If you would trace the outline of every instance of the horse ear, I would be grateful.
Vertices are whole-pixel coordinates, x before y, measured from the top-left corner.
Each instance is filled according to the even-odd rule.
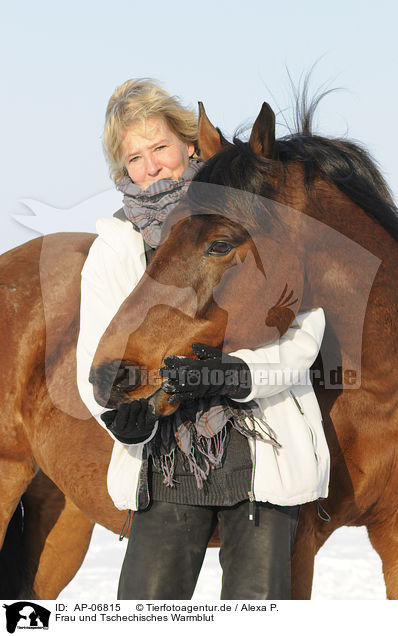
[[[207,116],[202,102],[198,102],[199,110],[198,135],[198,142],[200,153],[200,158],[205,161],[221,151],[229,142],[224,138],[219,129],[213,126]]]
[[[265,158],[272,159],[278,159],[278,154],[277,145],[275,139],[275,115],[268,103],[264,102],[260,112],[253,126],[249,142],[249,145],[253,152]]]

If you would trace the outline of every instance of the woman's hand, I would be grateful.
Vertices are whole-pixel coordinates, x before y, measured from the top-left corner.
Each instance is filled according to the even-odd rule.
[[[251,390],[251,376],[249,368],[244,361],[239,358],[224,353],[219,349],[195,342],[191,348],[198,359],[182,356],[167,356],[164,360],[165,367],[160,368],[160,376],[167,378],[161,388],[171,395],[168,402],[183,402],[203,398],[208,398],[216,396],[223,396],[238,399],[242,399],[248,396]]]
[[[153,408],[147,399],[141,398],[141,399],[126,403],[121,405],[118,410],[113,410],[103,413],[101,417],[109,431],[121,442],[127,444],[136,444],[145,441],[152,433],[157,418],[154,414]]]

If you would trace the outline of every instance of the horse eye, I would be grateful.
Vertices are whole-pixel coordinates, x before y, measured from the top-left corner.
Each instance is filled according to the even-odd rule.
[[[208,249],[208,254],[219,255],[225,255],[229,253],[234,247],[234,246],[224,241],[216,241],[212,242]]]

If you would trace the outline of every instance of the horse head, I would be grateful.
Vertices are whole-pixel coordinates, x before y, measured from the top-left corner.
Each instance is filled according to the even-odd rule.
[[[192,343],[199,342],[222,349],[227,353],[244,347],[254,348],[277,340],[289,327],[302,303],[304,272],[300,242],[297,241],[297,220],[282,201],[276,200],[278,182],[283,176],[275,144],[275,118],[269,106],[264,104],[252,130],[249,143],[240,147],[227,143],[205,116],[204,109],[200,108],[199,140],[202,157],[208,160],[191,185],[186,196],[168,218],[163,228],[161,241],[142,279],[122,305],[102,337],[95,356],[90,377],[98,403],[114,408],[127,401],[152,396],[157,414],[164,417],[177,409],[179,405],[167,403],[167,395],[160,389],[162,380],[158,372],[164,358],[170,354],[193,356]],[[260,163],[268,176],[268,190],[263,191],[274,196],[261,196],[247,174],[247,157],[251,162],[254,177],[258,180],[257,169]],[[230,166],[230,171],[219,172],[217,158],[222,156],[222,165]]]

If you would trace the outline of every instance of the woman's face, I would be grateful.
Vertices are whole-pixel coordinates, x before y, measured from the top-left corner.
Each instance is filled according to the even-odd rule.
[[[164,119],[160,117],[151,117],[144,122],[131,126],[127,131],[123,140],[124,162],[129,175],[134,183],[144,190],[153,183],[163,178],[169,178],[176,181],[188,166],[190,157],[194,151],[194,146],[180,140],[168,126]]]

